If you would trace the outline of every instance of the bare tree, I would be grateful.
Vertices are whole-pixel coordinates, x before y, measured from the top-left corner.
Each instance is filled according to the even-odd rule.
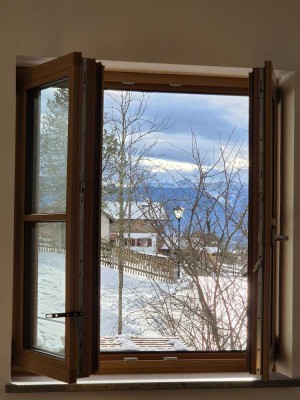
[[[158,218],[153,218],[152,222],[157,232],[161,233],[162,239],[169,248],[169,255],[175,266],[180,265],[182,279],[175,284],[162,285],[152,281],[153,295],[151,300],[141,292],[136,294],[139,301],[139,309],[134,312],[142,321],[146,333],[155,332],[165,336],[177,336],[190,348],[196,350],[240,350],[246,347],[246,318],[247,284],[245,277],[247,266],[248,179],[247,166],[238,141],[234,142],[232,135],[225,144],[220,141],[217,151],[210,159],[207,155],[201,158],[197,136],[192,134],[192,151],[188,156],[195,166],[194,172],[188,178],[177,171],[174,175],[174,181],[182,192],[179,178],[185,178],[185,184],[188,188],[188,196],[185,196],[185,214],[184,227],[181,239],[181,248],[178,252],[178,234],[172,211],[178,199],[162,197],[161,201],[171,218],[164,221]],[[145,200],[151,198],[151,194],[146,191]]]
[[[177,196],[170,196],[162,191],[161,200],[153,199],[151,187],[156,178],[149,168],[151,164],[151,152],[156,143],[156,132],[166,129],[169,124],[168,118],[159,121],[157,115],[147,118],[149,104],[147,95],[130,92],[108,92],[107,97],[107,106],[105,112],[106,132],[113,138],[114,148],[109,160],[110,168],[104,167],[104,177],[109,175],[110,193],[103,199],[117,203],[117,234],[120,248],[124,248],[126,235],[130,240],[131,224],[131,205],[136,199],[136,193],[145,195],[143,201],[148,203],[149,215],[152,215],[151,222],[160,239],[168,249],[169,259],[173,261],[174,269],[179,265],[181,272],[181,279],[171,284],[162,284],[151,280],[152,292],[151,298],[137,287],[135,291],[138,301],[132,306],[127,302],[124,310],[123,298],[125,255],[119,252],[118,261],[119,280],[118,293],[118,334],[122,333],[124,321],[135,319],[139,321],[144,330],[141,334],[157,334],[179,338],[191,350],[240,350],[246,347],[246,318],[247,284],[245,276],[247,267],[248,171],[239,140],[234,140],[234,132],[224,144],[220,138],[213,155],[201,154],[198,138],[195,134],[191,135],[191,152],[185,152],[185,156],[194,166],[192,173],[187,174],[177,170],[166,170],[178,192]],[[178,205],[179,198],[184,199],[185,217],[182,227],[181,247],[179,252],[177,225],[173,215],[173,208]],[[162,207],[170,218],[159,218]],[[158,203],[162,206],[156,209],[153,205]],[[161,182],[157,181],[155,186],[160,186]]]
[[[131,223],[131,205],[135,198],[136,190],[141,183],[149,182],[151,175],[151,171],[145,162],[151,155],[151,151],[156,143],[156,133],[165,129],[169,126],[169,118],[159,118],[158,111],[148,116],[150,106],[148,94],[129,91],[108,91],[105,96],[104,122],[106,136],[110,138],[111,150],[106,152],[106,158],[103,164],[104,190],[103,202],[114,202],[115,208],[112,212],[117,214],[116,229],[120,248],[124,248],[126,234],[130,243]],[[122,334],[123,308],[123,274],[125,261],[121,251],[119,258],[119,288],[118,311],[118,334]]]

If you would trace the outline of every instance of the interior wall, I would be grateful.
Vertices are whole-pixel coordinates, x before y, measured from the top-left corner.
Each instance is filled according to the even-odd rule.
[[[291,339],[292,347],[286,345],[283,369],[294,376],[300,376],[300,316],[296,307],[300,302],[300,246],[296,246],[300,239],[300,208],[292,206],[300,203],[300,186],[297,181],[300,171],[300,139],[297,133],[300,126],[300,84],[297,78],[300,72],[299,42],[300,32],[299,16],[300,4],[298,0],[254,0],[250,2],[238,0],[151,0],[84,0],[2,0],[0,16],[0,122],[0,158],[1,162],[0,187],[0,313],[2,317],[0,343],[0,399],[10,397],[4,394],[4,384],[10,380],[10,360],[12,311],[14,168],[15,133],[15,64],[17,55],[40,57],[56,57],[74,51],[82,51],[84,56],[98,59],[171,64],[198,66],[252,67],[262,66],[265,60],[271,59],[277,69],[295,71],[292,85],[291,110],[295,101],[295,112],[289,114],[288,131],[291,139],[294,135],[294,146],[289,142],[290,159],[286,166],[292,193],[287,218],[293,239],[287,261],[290,272],[285,290],[290,296],[290,307],[286,307],[286,342]],[[227,398],[266,398],[279,399],[283,396],[293,399],[299,398],[300,391],[295,389],[218,390],[185,391],[184,396],[191,399],[201,395],[204,399]],[[15,399],[37,398],[41,399],[60,398],[95,398],[98,393],[76,394],[13,395]],[[103,398],[137,398],[139,393],[100,393]],[[163,394],[164,398],[178,398],[184,394],[180,391],[175,393],[170,391]],[[144,392],[143,397],[150,398],[157,396],[156,392]]]
[[[293,356],[293,351],[298,344],[298,339],[294,337],[293,326],[293,316],[297,311],[297,307],[293,307],[294,301],[296,302],[298,298],[293,298],[294,293],[296,296],[297,289],[291,290],[293,286],[293,276],[294,272],[292,266],[294,262],[294,243],[293,230],[294,221],[293,217],[294,213],[294,156],[294,123],[295,111],[294,107],[295,101],[295,73],[291,72],[280,80],[280,84],[282,103],[281,110],[282,120],[280,121],[281,137],[281,172],[282,176],[281,207],[282,211],[280,225],[280,233],[289,236],[289,241],[281,243],[281,262],[282,268],[279,274],[279,295],[284,301],[280,302],[279,335],[280,338],[279,343],[280,356],[277,365],[277,370],[283,374],[290,375],[292,369],[297,370],[292,364]]]

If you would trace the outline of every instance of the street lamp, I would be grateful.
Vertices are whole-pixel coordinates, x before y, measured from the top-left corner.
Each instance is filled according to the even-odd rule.
[[[173,211],[178,222],[178,247],[177,245],[178,251],[178,263],[177,278],[180,279],[180,256],[181,240],[181,236],[180,227],[181,229],[180,222],[183,217],[184,209],[178,205],[177,207],[173,209]]]

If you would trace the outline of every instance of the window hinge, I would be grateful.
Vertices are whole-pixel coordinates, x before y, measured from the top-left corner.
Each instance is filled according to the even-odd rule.
[[[85,192],[85,188],[86,186],[85,181],[80,181],[80,192],[83,193]]]
[[[259,98],[263,98],[264,94],[264,80],[265,79],[261,78],[259,80]]]
[[[162,358],[164,359],[162,360],[167,361],[178,361],[178,357],[174,356],[167,356]]]
[[[138,357],[123,357],[123,361],[138,361]]]

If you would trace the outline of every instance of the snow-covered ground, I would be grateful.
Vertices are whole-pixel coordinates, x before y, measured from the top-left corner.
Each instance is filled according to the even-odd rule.
[[[209,277],[199,277],[196,286],[190,277],[183,276],[179,282],[171,284],[160,282],[156,282],[145,277],[124,273],[123,306],[123,326],[122,335],[117,335],[118,315],[118,271],[105,267],[101,267],[101,315],[100,330],[101,336],[118,344],[118,351],[141,351],[137,338],[169,338],[168,343],[171,350],[177,351],[214,349],[211,339],[211,326],[209,318],[213,318],[218,327],[218,332],[222,338],[221,345],[225,350],[240,349],[245,348],[246,328],[247,279],[234,277],[223,278],[219,280]],[[65,329],[64,319],[46,319],[44,314],[56,312],[65,312],[65,254],[39,252],[38,286],[37,303],[36,346],[37,348],[63,356]],[[202,292],[205,296],[205,303],[209,308],[208,310],[199,301]],[[101,348],[106,351],[116,351],[116,348]],[[141,350],[155,350],[152,346]]]
[[[64,355],[65,329],[65,323],[64,318],[54,319],[46,319],[45,315],[49,313],[56,313],[65,312],[65,254],[45,252],[38,252],[38,272],[37,276],[38,281],[37,304],[37,318],[36,341],[36,347],[43,350],[62,356]]]
[[[100,331],[102,337],[115,338],[118,348],[102,348],[103,351],[153,350],[153,348],[138,348],[136,337],[151,338],[165,337],[176,338],[172,349],[177,351],[194,350],[211,350],[216,348],[211,339],[211,326],[207,321],[209,313],[199,301],[200,289],[205,297],[205,303],[210,308],[219,332],[223,337],[219,344],[223,350],[238,350],[245,349],[246,341],[246,314],[247,292],[247,278],[235,277],[222,278],[218,279],[210,277],[198,277],[199,288],[192,279],[182,274],[181,280],[176,283],[170,283],[156,282],[145,277],[124,273],[123,304],[123,324],[122,335],[117,336],[118,314],[118,271],[105,267],[101,267],[101,318]]]
[[[137,275],[132,275],[128,273],[124,273],[123,304],[123,334],[140,335],[144,334],[145,327],[141,321],[135,316],[141,305],[141,294],[143,294],[144,299],[144,303],[151,302],[155,294],[153,291],[152,281],[145,277],[141,277]],[[118,271],[107,267],[101,266],[101,298],[100,302],[101,308],[100,316],[101,316],[100,330],[101,336],[113,336],[117,335],[118,314]],[[159,281],[159,286],[163,289],[167,290],[169,285]]]

